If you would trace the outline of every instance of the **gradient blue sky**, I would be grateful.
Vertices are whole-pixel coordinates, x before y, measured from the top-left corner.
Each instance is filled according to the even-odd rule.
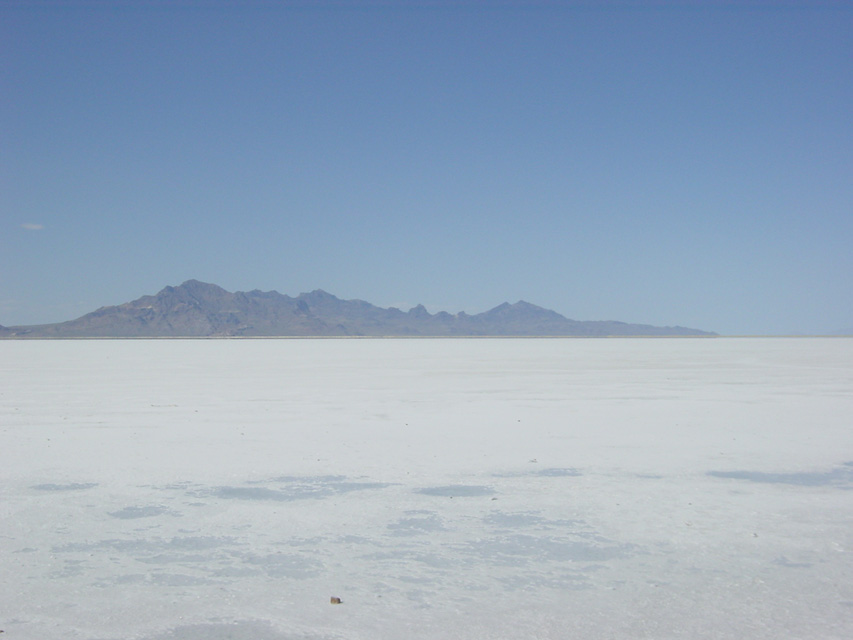
[[[821,332],[853,327],[853,2],[394,2],[6,1],[0,10],[0,325],[58,322],[195,278],[233,290],[272,289],[292,295],[317,288],[382,305],[475,313],[520,298],[577,319],[677,324],[730,334]]]

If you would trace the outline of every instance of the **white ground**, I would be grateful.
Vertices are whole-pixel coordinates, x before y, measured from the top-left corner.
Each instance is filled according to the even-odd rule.
[[[6,639],[191,640],[599,638],[853,638],[853,339],[331,340],[0,341],[0,626]]]

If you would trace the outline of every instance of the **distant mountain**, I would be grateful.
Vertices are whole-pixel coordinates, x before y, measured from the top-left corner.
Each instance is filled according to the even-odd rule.
[[[340,336],[708,336],[717,334],[681,327],[659,327],[610,321],[575,321],[549,310],[521,301],[514,304],[504,303],[484,313],[469,315],[463,312],[454,315],[444,312],[430,314],[421,304],[405,312],[395,308],[381,308],[361,300],[342,300],[321,290],[301,294],[295,298],[272,291],[229,292],[216,285],[190,280],[176,287],[168,286],[155,295],[148,295],[122,305],[103,307],[78,319],[60,323],[28,326],[0,327],[0,337],[27,338],[129,337]]]

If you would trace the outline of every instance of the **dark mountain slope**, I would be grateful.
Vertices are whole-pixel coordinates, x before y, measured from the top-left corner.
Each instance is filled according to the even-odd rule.
[[[568,319],[555,312],[521,301],[514,304],[504,303],[486,312],[474,315],[441,313],[430,314],[421,304],[406,312],[394,308],[381,308],[361,300],[342,300],[321,290],[301,294],[295,298],[272,291],[229,292],[216,285],[190,280],[176,287],[168,286],[155,295],[147,295],[128,303],[101,308],[72,321],[54,324],[0,328],[0,337],[213,337],[236,336],[590,336],[625,335],[715,335],[681,327],[657,327],[616,322],[583,322]]]

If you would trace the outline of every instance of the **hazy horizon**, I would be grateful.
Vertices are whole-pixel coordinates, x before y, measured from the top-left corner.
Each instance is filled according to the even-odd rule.
[[[386,336],[357,335],[353,336],[323,336],[299,335],[265,336],[261,335],[231,336],[206,336],[211,337],[255,339],[267,339],[276,337],[289,338],[379,338],[383,337],[392,338],[441,338],[456,339],[468,337],[473,338],[551,338],[560,339],[565,338],[590,339],[613,338],[634,338],[638,337],[655,338],[687,338],[730,337],[846,337],[853,335],[853,328],[839,328],[835,330],[811,333],[770,333],[762,334],[732,333],[726,334],[702,327],[688,327],[692,329],[697,329],[710,332],[715,335],[664,335],[660,336],[608,335],[603,336],[585,335],[568,336],[562,335],[530,335],[524,336],[502,335],[442,336],[420,335],[406,336],[393,334]],[[527,300],[505,301],[482,310],[472,311],[461,309],[456,312],[449,312],[454,315],[461,313],[472,315],[486,312],[494,309],[502,304],[528,303],[539,307],[543,306]],[[274,292],[295,298],[313,291],[304,291],[297,293],[293,293],[271,290],[263,293]],[[405,312],[413,308],[399,305],[374,305],[383,308],[396,308]],[[179,339],[180,336],[163,336],[146,338],[137,336],[131,339],[155,339],[164,338]],[[100,307],[80,316],[76,316],[59,322],[76,320],[104,307]],[[432,315],[449,310],[436,308],[432,309],[424,307]],[[29,325],[3,325],[6,326],[36,326],[55,323],[34,323]],[[360,298],[354,298],[348,300],[358,300],[373,304],[371,301]],[[623,320],[612,318],[603,321],[611,321],[624,322]],[[335,297],[342,299],[333,292],[322,290]],[[567,318],[571,320],[586,321],[589,319],[575,318]],[[187,282],[174,285],[165,285],[174,287],[180,286]],[[676,327],[683,325],[655,325]],[[144,295],[157,295],[159,291]],[[122,303],[115,305],[104,305],[105,307],[116,306]],[[133,302],[133,300],[127,300],[123,303]],[[216,285],[216,283],[206,283]]]
[[[853,183],[850,179],[853,142],[853,7],[850,3],[536,2],[479,3],[464,1],[174,2],[10,2],[0,5],[0,141],[0,325],[58,323],[195,278],[233,291],[274,290],[291,295],[320,288],[344,299],[364,299],[378,306],[476,313],[522,299],[575,319],[692,327],[728,335],[826,334],[852,327]]]

